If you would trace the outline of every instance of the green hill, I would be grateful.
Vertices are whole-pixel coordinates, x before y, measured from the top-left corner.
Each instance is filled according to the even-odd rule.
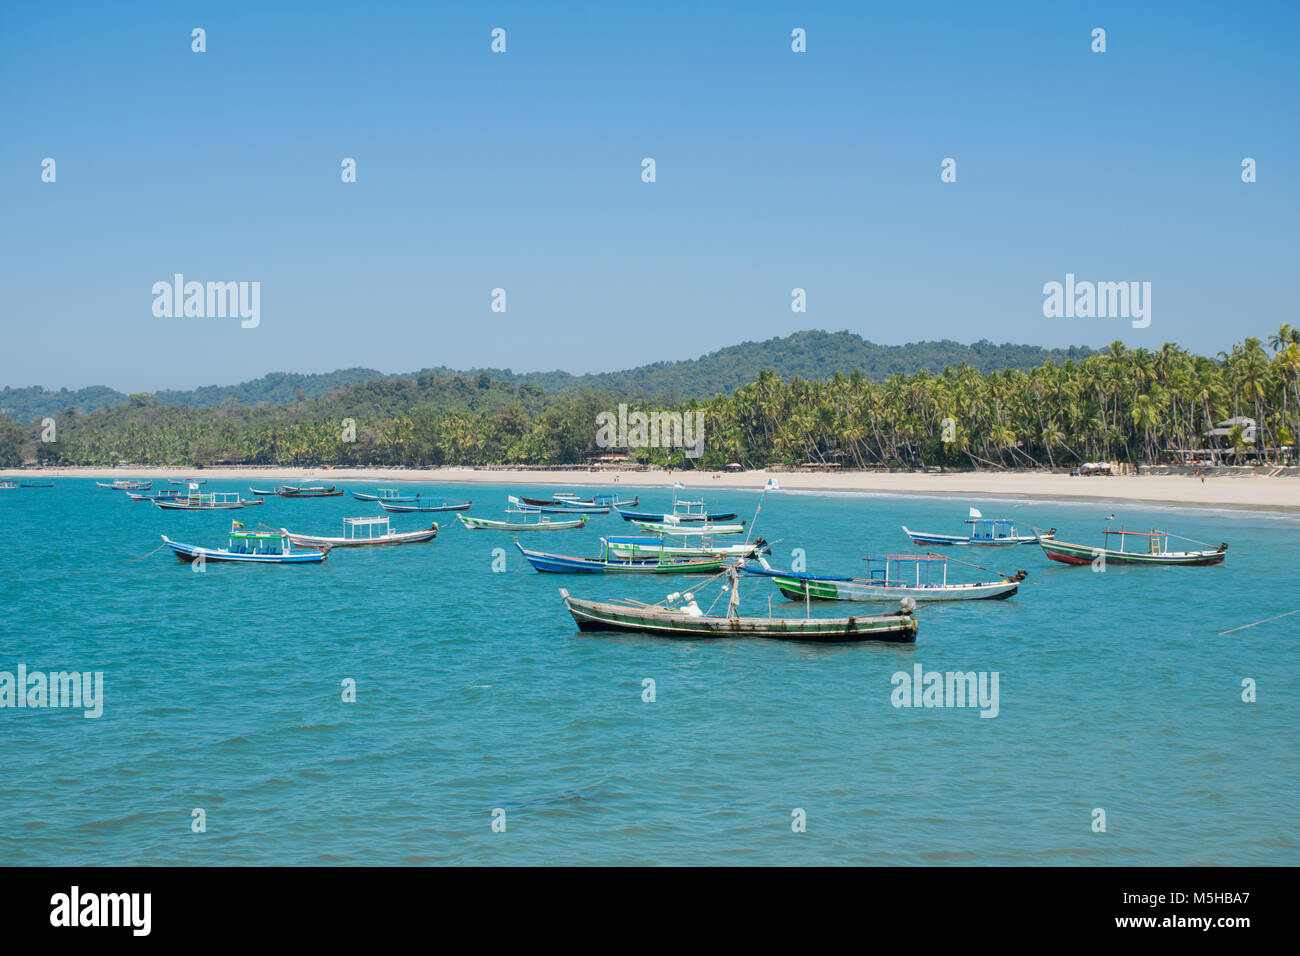
[[[499,390],[485,387],[485,394],[448,380],[486,377],[491,383],[536,389],[539,393],[552,394],[587,389],[668,402],[729,393],[770,368],[785,379],[828,380],[837,372],[859,371],[869,380],[880,381],[895,373],[911,374],[923,369],[938,373],[946,366],[969,365],[982,373],[1002,368],[1030,369],[1050,360],[1058,363],[1095,354],[1090,348],[1047,349],[982,340],[969,346],[948,340],[892,346],[874,344],[853,333],[812,330],[759,342],[743,342],[694,359],[661,362],[621,371],[581,375],[561,371],[517,373],[507,369],[455,370],[443,367],[390,376],[372,369],[354,368],[319,374],[275,372],[242,384],[159,391],[151,397],[156,405],[210,408],[224,406],[288,405],[322,398],[340,389],[350,405],[396,407],[396,403],[427,404],[434,398],[450,399],[453,407],[473,407],[508,400]],[[48,390],[40,387],[0,388],[0,413],[24,423],[74,407],[81,413],[130,404],[134,397],[100,385],[74,390]]]

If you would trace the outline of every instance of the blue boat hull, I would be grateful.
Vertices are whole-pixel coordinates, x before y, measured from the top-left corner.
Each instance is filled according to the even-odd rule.
[[[678,515],[677,520],[683,523],[692,522],[716,522],[736,519],[738,515],[734,513],[710,513],[706,515]],[[626,511],[619,508],[619,512],[626,521],[644,521],[658,523],[666,523],[671,516],[663,513],[645,513]]]

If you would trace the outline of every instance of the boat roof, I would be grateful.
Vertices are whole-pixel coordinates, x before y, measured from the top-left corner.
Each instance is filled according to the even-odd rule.
[[[949,557],[932,553],[925,554],[902,554],[868,555],[864,560],[873,561],[903,562],[912,563],[948,563]]]
[[[389,524],[390,520],[386,514],[382,516],[375,516],[344,518],[343,521],[346,526],[359,526],[379,524]]]

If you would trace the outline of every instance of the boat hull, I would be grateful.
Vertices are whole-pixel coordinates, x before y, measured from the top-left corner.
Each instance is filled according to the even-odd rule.
[[[695,546],[670,544],[657,537],[620,537],[608,538],[610,553],[619,558],[664,556],[665,557],[703,557],[708,556],[745,557],[760,554],[767,544],[752,542],[735,545],[709,545]]]
[[[264,505],[263,499],[249,500],[241,500],[237,502],[224,502],[200,504],[189,503],[184,498],[170,499],[150,498],[156,506],[163,510],[211,511],[222,510],[236,510],[251,506]]]
[[[381,498],[378,502],[385,511],[392,513],[426,513],[468,511],[473,502],[457,503],[434,506],[391,504]]]
[[[893,584],[876,584],[850,579],[811,578],[783,575],[770,575],[783,595],[792,600],[897,601],[909,597],[916,601],[1002,600],[1015,595],[1018,590],[1018,582],[1002,582],[950,585],[935,585],[930,587]]]
[[[722,569],[723,559],[719,557],[700,559],[662,559],[657,558],[611,559],[576,557],[533,551],[524,548],[516,542],[518,549],[536,570],[543,573],[595,573],[714,574]]]
[[[524,511],[557,514],[593,514],[604,515],[610,513],[610,507],[582,504],[571,505],[553,503],[533,504],[524,501],[518,508]]]
[[[501,530],[515,532],[558,531],[585,527],[588,519],[584,516],[576,520],[527,523],[510,522],[471,517],[458,513],[457,517],[469,530]]]
[[[413,532],[402,532],[370,538],[350,538],[313,536],[296,534],[285,529],[280,529],[294,545],[337,548],[364,546],[378,546],[422,543],[433,540],[437,536],[438,527],[435,523],[431,528]]]
[[[900,613],[889,615],[820,619],[780,618],[728,618],[690,615],[682,612],[580,600],[561,590],[566,605],[580,630],[586,632],[618,631],[684,638],[758,638],[795,641],[807,643],[852,643],[870,641],[897,643],[915,643],[917,634],[916,617]]]
[[[904,533],[916,544],[930,546],[1009,546],[1035,544],[1039,539],[1035,536],[1016,535],[999,538],[974,538],[970,536],[960,536],[915,532],[903,526]]]
[[[323,562],[328,556],[326,551],[280,554],[244,554],[234,553],[224,549],[212,549],[175,542],[162,535],[163,540],[181,562],[190,563],[201,558],[206,562],[211,561],[220,562],[269,564],[314,564]]]
[[[1195,566],[1209,566],[1223,563],[1226,557],[1226,550],[1145,554],[1138,552],[1123,552],[1110,549],[1085,546],[1059,541],[1042,540],[1040,544],[1045,555],[1051,560],[1072,565],[1089,565],[1101,558],[1105,564],[1126,565]]]
[[[676,516],[681,523],[689,523],[727,521],[735,519],[739,516],[734,513],[680,514]],[[666,523],[670,515],[663,513],[644,513],[629,511],[618,508],[620,515],[627,521]]]
[[[702,535],[709,534],[724,535],[745,533],[744,523],[726,524],[703,524],[693,523],[684,528],[680,525],[635,520],[633,524],[642,529],[657,534],[679,534]]]

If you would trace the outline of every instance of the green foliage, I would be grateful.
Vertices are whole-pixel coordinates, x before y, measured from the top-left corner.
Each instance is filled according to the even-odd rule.
[[[1258,339],[1247,339],[1216,359],[1195,356],[1169,343],[1155,352],[1114,343],[1105,352],[1024,369],[1004,368],[981,372],[970,364],[892,373],[879,382],[861,368],[785,378],[765,368],[732,392],[674,403],[673,411],[704,413],[705,453],[694,466],[714,470],[734,461],[748,467],[811,463],[904,468],[926,465],[981,467],[1061,466],[1088,460],[1160,461],[1173,448],[1203,447],[1203,434],[1220,420],[1244,414],[1259,422],[1258,448],[1289,443],[1300,430],[1300,342],[1288,334],[1273,337],[1271,356]],[[204,408],[170,405],[144,393],[121,405],[81,414],[69,409],[58,414],[58,442],[37,443],[36,433],[0,417],[0,454],[69,464],[112,465],[121,462],[183,466],[228,463],[300,465],[339,464],[409,465],[565,464],[585,461],[597,451],[597,416],[625,402],[644,411],[669,410],[642,392],[579,387],[551,395],[535,382],[509,383],[509,373],[462,375],[430,371],[413,378],[387,378],[356,383],[290,404],[225,404]],[[633,460],[692,468],[680,449],[633,449]]]

